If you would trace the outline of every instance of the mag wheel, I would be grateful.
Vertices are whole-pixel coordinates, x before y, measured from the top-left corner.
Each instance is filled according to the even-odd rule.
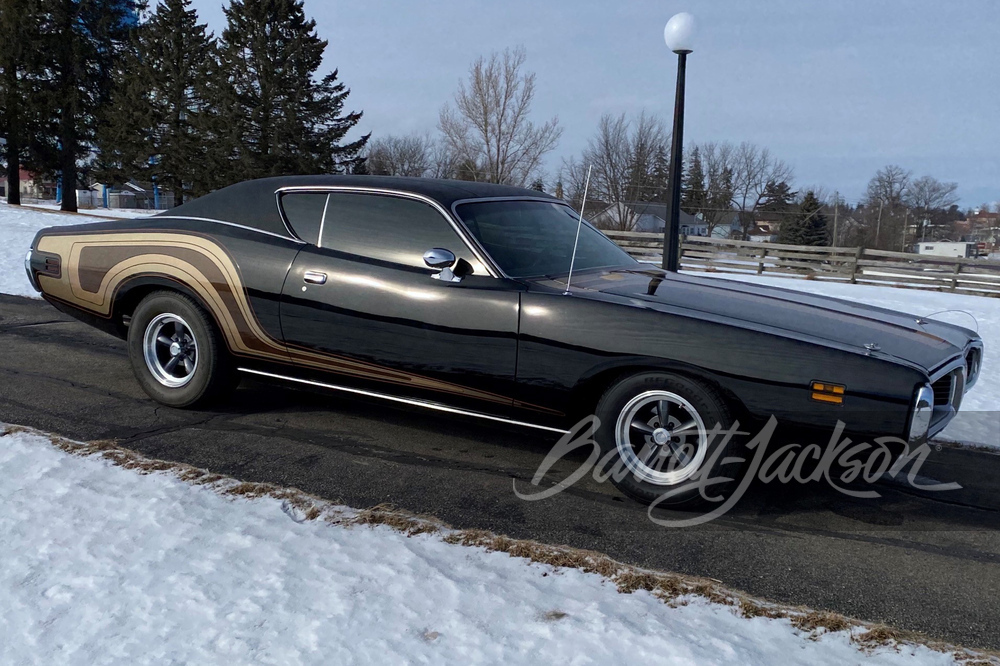
[[[159,402],[174,407],[201,406],[224,397],[236,386],[237,379],[232,362],[220,333],[206,311],[190,298],[181,294],[163,291],[151,294],[141,301],[133,314],[128,333],[128,347],[133,370],[140,384],[147,394]]]
[[[194,378],[198,363],[198,345],[190,325],[180,316],[170,313],[163,313],[155,316],[147,325],[143,339],[143,354],[147,369],[160,384],[169,388],[179,388],[185,386]]]
[[[740,439],[733,437],[728,440],[712,433],[717,424],[724,432],[736,422],[732,411],[721,394],[712,387],[682,376],[666,373],[645,373],[622,379],[607,390],[598,405],[597,416],[601,419],[596,438],[615,473],[610,478],[622,492],[646,504],[667,495],[658,505],[675,507],[697,507],[707,503],[699,486],[706,478],[715,480],[704,489],[709,497],[726,496],[738,480],[742,465],[736,461],[723,462],[726,458],[739,456]]]

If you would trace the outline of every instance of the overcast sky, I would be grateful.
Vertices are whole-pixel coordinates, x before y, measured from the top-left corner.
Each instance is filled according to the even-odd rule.
[[[506,0],[489,2],[472,0],[305,0],[305,12],[317,21],[318,35],[330,41],[325,61],[351,89],[349,107],[364,110],[363,130],[381,134],[436,132],[438,113],[476,56],[522,44],[528,51],[528,67],[537,73],[536,120],[558,115],[565,134],[547,162],[550,181],[563,156],[576,155],[585,147],[602,113],[649,111],[671,121],[676,58],[663,44],[662,26],[674,12],[689,11],[699,20],[696,47],[688,62],[686,143],[710,140],[751,141],[767,147],[794,167],[796,188],[820,185],[857,201],[875,170],[889,163],[958,184],[963,207],[1000,200],[1000,0],[619,0]],[[221,0],[193,0],[203,21],[218,35],[224,26]]]

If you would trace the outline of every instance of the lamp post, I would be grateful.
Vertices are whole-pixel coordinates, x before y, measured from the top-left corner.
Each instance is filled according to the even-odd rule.
[[[669,176],[670,192],[668,218],[665,224],[662,269],[674,272],[678,270],[679,254],[679,245],[681,185],[686,57],[693,51],[693,39],[695,24],[693,15],[683,12],[672,16],[664,28],[664,39],[668,47],[678,55],[678,65]]]

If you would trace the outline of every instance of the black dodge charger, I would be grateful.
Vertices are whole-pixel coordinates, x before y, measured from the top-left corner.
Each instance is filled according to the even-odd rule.
[[[851,434],[922,442],[952,419],[979,372],[984,347],[976,334],[964,328],[860,304],[727,280],[668,273],[630,257],[564,202],[532,190],[459,181],[354,176],[275,177],[237,184],[152,217],[43,229],[25,258],[29,279],[46,300],[63,311],[125,339],[137,380],[153,399],[176,408],[194,406],[224,397],[244,375],[281,380],[561,433],[591,413],[600,419],[595,438],[608,460],[629,472],[614,478],[620,489],[641,501],[651,501],[725,461],[712,446],[738,447],[738,440],[710,436],[715,426],[750,425],[775,417],[781,424],[818,431],[842,422]],[[696,499],[694,491],[675,493],[677,503]]]

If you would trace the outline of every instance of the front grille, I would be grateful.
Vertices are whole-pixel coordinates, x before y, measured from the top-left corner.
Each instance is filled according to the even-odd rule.
[[[934,407],[947,405],[951,403],[953,375],[949,373],[931,384],[934,394]]]

